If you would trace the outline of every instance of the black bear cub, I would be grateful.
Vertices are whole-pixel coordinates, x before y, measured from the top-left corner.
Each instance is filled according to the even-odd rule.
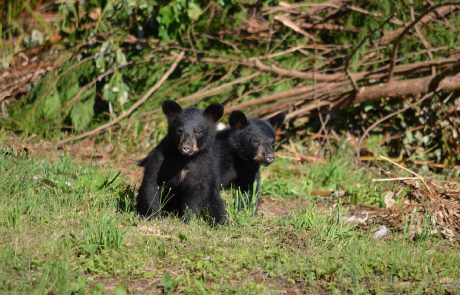
[[[230,127],[218,132],[216,138],[216,142],[217,152],[219,156],[219,172],[221,184],[224,188],[233,187],[249,194],[250,199],[255,194],[258,198],[260,177],[259,173],[260,165],[269,165],[274,162],[275,158],[274,152],[275,134],[275,129],[281,126],[285,118],[285,113],[280,113],[267,120],[255,119],[247,119],[244,113],[240,111],[233,111],[230,115],[229,121]],[[255,192],[253,191],[254,187],[255,182]]]
[[[203,111],[196,108],[187,108],[183,110],[175,101],[167,100],[162,103],[162,109],[168,120],[168,132],[165,137],[149,154],[141,163],[144,168],[144,176],[139,191],[137,209],[140,215],[148,217],[155,216],[161,213],[170,213],[177,214],[188,220],[195,215],[200,215],[206,218],[212,225],[224,223],[226,220],[225,205],[220,196],[220,188],[218,178],[218,165],[214,147],[216,132],[216,122],[223,116],[223,106],[219,104],[211,104]]]

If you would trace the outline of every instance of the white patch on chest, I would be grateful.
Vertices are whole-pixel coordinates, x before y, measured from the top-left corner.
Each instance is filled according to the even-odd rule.
[[[216,126],[216,130],[219,131],[223,130],[227,127],[224,123],[220,122],[218,122]]]
[[[185,178],[186,176],[189,172],[189,170],[188,170],[184,168],[185,169],[182,169],[180,173],[180,177],[179,182],[182,182]]]

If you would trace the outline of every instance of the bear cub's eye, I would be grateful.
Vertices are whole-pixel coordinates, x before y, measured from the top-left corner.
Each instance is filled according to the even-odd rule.
[[[258,139],[252,139],[252,142],[255,144],[259,144],[260,142],[260,140]]]
[[[202,134],[203,133],[203,129],[198,129],[194,130],[196,134]]]
[[[176,132],[179,136],[180,135],[184,132],[184,128],[180,127],[178,128],[177,128]]]

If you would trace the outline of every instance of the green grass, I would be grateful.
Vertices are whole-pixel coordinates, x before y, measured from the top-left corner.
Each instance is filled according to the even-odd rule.
[[[68,157],[52,160],[38,156],[32,158],[18,154],[13,150],[0,149],[0,273],[0,294],[98,294],[109,293],[124,294],[172,292],[198,294],[277,294],[281,291],[302,291],[312,293],[456,293],[460,292],[460,246],[431,236],[413,241],[404,233],[394,233],[393,240],[374,240],[370,233],[342,223],[344,209],[339,205],[327,209],[316,207],[310,193],[312,189],[347,190],[347,201],[378,205],[384,188],[370,182],[372,175],[367,169],[359,168],[344,156],[332,158],[325,163],[299,166],[280,158],[272,167],[264,168],[262,188],[264,199],[273,198],[287,201],[304,198],[308,201],[306,206],[272,218],[254,215],[250,205],[247,210],[238,211],[235,199],[243,197],[237,192],[226,193],[230,224],[212,229],[202,219],[194,219],[188,224],[177,218],[171,217],[147,221],[139,218],[133,213],[133,198],[135,194],[126,177],[113,170],[75,161]]]
[[[299,196],[308,197],[313,189],[322,190],[344,192],[346,200],[352,204],[364,204],[380,206],[384,206],[384,188],[389,188],[388,184],[383,184],[372,183],[371,179],[376,177],[368,167],[358,167],[354,161],[351,150],[344,148],[333,157],[325,159],[325,163],[316,163],[305,165],[297,165],[285,159],[278,159],[270,168],[270,173],[263,180],[262,190],[264,195],[278,196],[282,198],[298,198]]]

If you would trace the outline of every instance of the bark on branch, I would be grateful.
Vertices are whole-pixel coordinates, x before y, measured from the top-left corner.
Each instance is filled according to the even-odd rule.
[[[253,115],[264,116],[269,116],[276,112],[283,111],[289,112],[287,118],[291,119],[305,115],[319,107],[339,108],[351,104],[358,104],[382,98],[395,98],[418,97],[433,91],[451,92],[460,90],[460,73],[458,71],[453,74],[446,76],[440,75],[420,78],[400,80],[396,80],[360,87],[356,92],[351,85],[343,82],[331,83],[322,83],[318,84],[314,87],[299,87],[282,92],[254,99],[230,108],[227,111],[242,109],[253,106],[274,102],[274,104],[256,108],[252,113]]]
[[[438,77],[430,77],[387,82],[367,87],[361,87],[355,97],[349,102],[354,103],[361,103],[385,97],[405,97],[422,95],[435,90],[448,92],[460,90],[460,74],[456,74],[458,75],[446,77],[439,81],[437,81]]]

